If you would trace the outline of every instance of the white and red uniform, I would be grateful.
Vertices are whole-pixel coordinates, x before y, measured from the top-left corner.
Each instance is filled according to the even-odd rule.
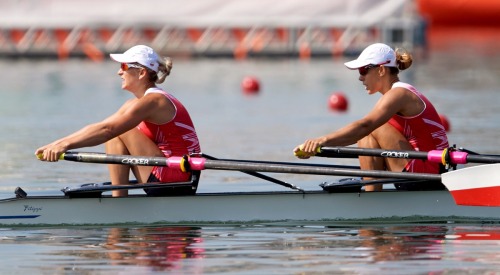
[[[449,145],[445,129],[437,112],[434,107],[427,98],[423,95],[414,87],[406,83],[401,82],[397,82],[393,84],[392,88],[399,87],[405,88],[419,97],[424,102],[424,109],[420,114],[410,117],[406,117],[396,114],[387,122],[404,135],[414,149],[418,151],[442,150],[448,148]],[[440,173],[440,167],[438,163],[434,163],[424,160],[411,160],[404,169],[408,172],[427,173]]]
[[[158,93],[163,94],[166,98],[172,102],[175,108],[175,114],[172,120],[164,124],[158,125],[147,121],[143,121],[136,127],[156,144],[166,157],[175,156],[183,156],[187,154],[201,152],[201,149],[196,131],[188,112],[181,102],[168,93],[158,88],[151,88],[146,91],[145,95],[152,93]],[[190,180],[190,173],[185,173],[177,169],[171,169],[167,167],[154,166],[152,173],[160,182],[184,182]]]

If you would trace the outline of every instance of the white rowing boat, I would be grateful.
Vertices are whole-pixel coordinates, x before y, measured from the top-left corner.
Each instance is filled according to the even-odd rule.
[[[74,153],[68,152],[61,157],[66,160],[84,162],[177,167],[182,170],[198,171],[208,169],[240,171],[297,190],[284,192],[203,193],[194,195],[151,197],[144,195],[132,195],[118,199],[101,193],[119,189],[158,188],[159,184],[118,186],[93,184],[63,189],[65,195],[55,196],[33,196],[18,192],[16,198],[0,200],[0,225],[123,224],[182,223],[234,223],[292,221],[354,221],[369,220],[399,222],[425,221],[429,220],[446,222],[455,221],[500,222],[500,164],[481,165],[447,172],[441,175],[362,170],[330,165],[285,163],[241,160],[218,160],[212,157],[176,157],[166,158],[118,155],[109,155],[98,153]],[[318,191],[305,191],[298,187],[255,172],[262,172],[377,177],[389,179],[366,182],[342,184],[325,189],[334,192]],[[449,190],[431,191],[406,191],[386,190],[378,192],[361,192],[361,186],[375,183],[392,184],[396,181],[400,183],[412,181],[421,184],[438,181],[444,184]],[[497,163],[500,156],[484,156],[475,156],[475,162]],[[198,181],[193,182],[170,185],[172,189],[191,191],[191,186]],[[460,156],[464,163],[469,156]],[[452,159],[459,154],[450,154]]]
[[[234,223],[292,221],[323,221],[370,220],[400,222],[435,220],[446,222],[457,221],[500,222],[500,212],[498,207],[472,206],[457,206],[449,191],[403,191],[387,190],[380,192],[366,192],[330,193],[323,191],[307,191],[303,193],[295,191],[273,192],[209,193],[186,196],[156,197],[148,197],[144,195],[132,195],[121,198],[106,196],[94,198],[71,198],[67,196],[27,196],[23,198],[13,198],[0,200],[0,225],[46,225],[125,224],[180,223]]]

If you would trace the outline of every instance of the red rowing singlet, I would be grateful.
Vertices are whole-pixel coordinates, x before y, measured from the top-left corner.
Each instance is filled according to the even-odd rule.
[[[443,150],[449,147],[449,145],[445,129],[437,112],[434,107],[428,99],[412,86],[406,83],[401,82],[397,82],[393,84],[392,88],[399,87],[405,88],[419,97],[424,102],[424,110],[416,116],[408,117],[401,116],[396,114],[387,122],[403,134],[415,150],[418,151]],[[405,168],[405,170],[409,172],[432,173],[439,173],[439,163],[433,163],[423,160],[411,160]]]
[[[196,131],[188,112],[181,102],[168,93],[158,88],[151,88],[146,91],[145,96],[150,93],[159,93],[164,95],[171,101],[175,108],[175,114],[172,120],[164,124],[158,125],[147,121],[143,121],[136,127],[156,144],[166,157],[175,156],[183,156],[187,154],[201,152],[201,149]],[[155,167],[151,170],[153,175],[162,182],[181,182],[190,180],[190,173],[185,173],[177,169],[171,169],[167,167]]]

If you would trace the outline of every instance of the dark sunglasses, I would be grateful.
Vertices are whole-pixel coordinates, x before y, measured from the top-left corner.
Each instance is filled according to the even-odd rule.
[[[390,61],[388,61],[378,64],[370,64],[360,68],[358,68],[359,73],[361,76],[365,76],[368,73],[369,69],[380,66],[386,64],[390,63]]]
[[[367,74],[369,70],[369,69],[380,66],[381,65],[377,65],[372,64],[362,67],[358,68],[359,74],[362,76],[368,75]]]
[[[139,65],[126,63],[121,63],[120,67],[122,71],[126,71],[131,68],[143,68]]]

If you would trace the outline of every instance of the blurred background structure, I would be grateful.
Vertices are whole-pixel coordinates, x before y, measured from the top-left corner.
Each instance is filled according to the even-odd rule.
[[[500,2],[495,0],[476,1],[472,0],[328,0],[281,0],[274,2],[266,0],[149,0],[142,1],[122,0],[0,0],[0,57],[57,57],[62,59],[73,56],[81,56],[100,61],[108,52],[119,52],[137,44],[146,44],[170,56],[225,56],[239,59],[256,56],[291,56],[305,58],[317,56],[334,56],[358,52],[372,42],[383,42],[396,47],[401,46],[413,50],[427,47],[428,26],[466,24],[471,21],[494,26],[498,21]]]
[[[2,0],[0,4],[0,55],[5,56],[56,56],[60,58],[71,56],[85,56],[98,60],[107,53],[121,51],[137,44],[146,44],[170,55],[201,56],[231,56],[237,58],[252,56],[296,56],[305,57],[342,54],[347,50],[363,49],[367,44],[378,41],[410,47],[422,44],[422,22],[414,7],[414,2],[410,0],[365,0],[335,1],[313,0],[304,1],[282,0],[275,2],[263,0],[202,0],[149,0],[145,1],[117,0],[102,1],[96,0]]]

